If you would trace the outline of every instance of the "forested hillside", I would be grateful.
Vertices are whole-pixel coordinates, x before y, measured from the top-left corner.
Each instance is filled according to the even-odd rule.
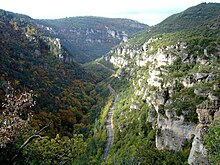
[[[24,164],[28,162],[39,163],[44,161],[48,163],[52,161],[57,162],[72,162],[75,157],[84,151],[85,147],[80,148],[92,133],[92,126],[95,120],[99,115],[109,93],[106,86],[102,83],[98,84],[97,78],[81,67],[64,48],[59,39],[44,35],[38,28],[35,21],[29,17],[0,10],[0,70],[0,82],[1,86],[0,91],[1,113],[0,123],[1,127],[0,137],[1,147],[9,146],[5,148],[1,148],[0,162],[7,163],[15,154],[22,142],[45,126],[48,127],[42,134],[42,136],[48,136],[44,141],[38,140],[27,147],[20,155],[20,159],[12,160],[20,164]],[[57,147],[61,147],[66,144],[66,151],[53,151]],[[72,150],[74,143],[82,151]],[[61,141],[53,144],[52,138],[59,139]],[[43,150],[38,147],[45,145]],[[75,137],[71,142],[67,140]],[[64,154],[64,157],[57,157],[61,155]],[[80,144],[77,143],[77,136]],[[46,155],[50,153],[51,157]]]

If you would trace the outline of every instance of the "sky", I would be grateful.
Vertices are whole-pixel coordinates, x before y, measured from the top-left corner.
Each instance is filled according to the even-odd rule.
[[[203,2],[216,2],[220,3],[220,0],[209,0],[211,1],[203,0],[0,0],[0,9],[22,14],[26,14],[35,19],[55,19],[68,17],[79,16],[98,16],[114,18],[127,18],[135,20],[152,26],[159,23],[170,15],[181,12],[189,7],[194,6]]]

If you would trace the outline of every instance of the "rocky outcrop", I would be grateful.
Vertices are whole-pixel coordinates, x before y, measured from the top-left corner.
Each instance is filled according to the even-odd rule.
[[[151,38],[141,46],[123,44],[114,49],[105,59],[121,70],[121,73],[127,75],[126,79],[131,82],[134,90],[134,94],[143,100],[149,107],[147,119],[157,131],[156,136],[156,147],[161,150],[164,149],[168,149],[176,151],[182,151],[184,145],[193,142],[188,161],[189,164],[208,164],[208,152],[203,145],[202,139],[210,123],[214,118],[214,116],[219,116],[219,98],[214,93],[215,90],[219,90],[219,85],[211,83],[219,76],[214,69],[203,72],[205,68],[209,65],[207,58],[208,52],[205,48],[204,53],[202,56],[188,55],[187,42],[178,42],[172,45],[164,46],[160,48],[156,48],[151,45],[158,45],[154,42],[159,42],[163,38]],[[174,71],[169,69],[176,61],[175,65],[196,66],[195,63],[200,66],[192,72],[187,72],[181,75],[175,76],[171,72],[178,74],[178,70]],[[129,107],[130,110],[136,110],[140,108],[135,104],[139,100],[133,100]],[[187,119],[187,116],[193,116],[195,121]],[[199,122],[197,124],[196,120],[197,114]],[[180,104],[185,104],[190,107],[186,107]],[[201,104],[201,99],[206,100]],[[196,101],[196,97],[201,98]],[[193,101],[192,105],[188,102]],[[184,90],[189,92],[184,93]],[[122,130],[121,125],[119,130]]]
[[[51,34],[56,37],[61,39],[62,43],[67,50],[74,56],[76,61],[83,63],[91,61],[96,59],[102,56],[111,50],[113,47],[122,42],[123,43],[127,42],[130,37],[134,34],[147,28],[148,26],[137,22],[132,20],[124,19],[117,19],[94,17],[73,17],[71,18],[65,18],[57,20],[39,20],[39,27],[47,33]]]
[[[193,141],[192,146],[190,153],[190,155],[188,159],[188,163],[194,165],[201,165],[199,164],[207,165],[209,164],[208,157],[208,151],[207,151],[202,143],[202,138],[205,133],[206,129],[204,128],[200,128],[200,126],[197,126],[196,133]]]
[[[152,109],[154,109],[157,113],[156,124],[157,122],[156,130],[157,128],[156,141],[156,147],[159,149],[168,149],[176,151],[181,151],[183,145],[191,140],[195,132],[196,127],[196,123],[187,122],[184,120],[184,116],[177,116],[175,109],[170,109],[170,105],[172,104],[172,100],[169,100],[169,91],[168,91],[161,90],[161,91],[156,93],[152,98],[151,96],[150,102],[152,105]]]
[[[190,140],[195,132],[196,124],[184,122],[183,118],[179,118],[179,120],[174,120],[173,118],[173,114],[167,114],[171,112],[166,112],[166,116],[166,117],[162,116],[161,114],[158,114],[157,121],[157,128],[156,143],[156,147],[159,149],[169,149],[177,151],[181,151],[182,150],[182,146]],[[167,116],[169,117],[167,118],[166,118]]]
[[[193,140],[192,146],[188,160],[188,162],[189,164],[198,165],[202,164],[207,165],[209,164],[208,157],[208,152],[206,148],[204,146],[202,142],[203,137],[205,134],[207,130],[209,125],[215,118],[215,117],[219,116],[220,108],[220,103],[217,97],[209,97],[210,99],[210,101],[205,101],[201,104],[197,106],[197,112],[199,120],[199,123],[196,128],[195,135],[194,139]]]

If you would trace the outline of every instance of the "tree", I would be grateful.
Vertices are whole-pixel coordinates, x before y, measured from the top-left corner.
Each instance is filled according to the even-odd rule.
[[[211,124],[208,130],[206,135],[204,137],[204,144],[207,149],[208,149],[209,153],[209,159],[211,164],[219,164],[220,162],[220,119],[216,120],[214,120]]]
[[[21,131],[27,124],[31,119],[32,117],[31,109],[35,104],[35,102],[33,98],[33,90],[27,91],[22,92],[18,95],[14,88],[11,87],[11,83],[9,82],[4,86],[6,86],[5,90],[6,92],[5,97],[5,101],[2,105],[2,111],[0,111],[0,148],[4,147],[7,143],[12,142],[21,132]]]
[[[45,137],[36,139],[36,140],[31,143],[29,143],[23,151],[23,160],[21,159],[17,160],[19,161],[24,161],[22,162],[18,162],[18,164],[26,164],[24,163],[33,164],[46,164],[44,165],[51,164],[68,164],[73,162],[75,158],[84,152],[86,148],[86,144],[83,140],[83,136],[81,135],[76,135],[75,134],[73,138],[66,137],[68,136],[60,137],[58,133],[57,136],[54,138]]]

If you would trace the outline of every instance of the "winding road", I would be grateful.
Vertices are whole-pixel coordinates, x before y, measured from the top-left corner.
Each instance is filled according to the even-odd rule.
[[[107,136],[107,140],[106,147],[104,153],[104,161],[107,158],[109,151],[114,139],[113,130],[113,121],[112,114],[114,110],[115,103],[117,99],[117,94],[113,88],[112,88],[110,84],[109,83],[108,88],[113,95],[114,96],[114,100],[112,105],[108,113],[107,122],[106,120]]]

